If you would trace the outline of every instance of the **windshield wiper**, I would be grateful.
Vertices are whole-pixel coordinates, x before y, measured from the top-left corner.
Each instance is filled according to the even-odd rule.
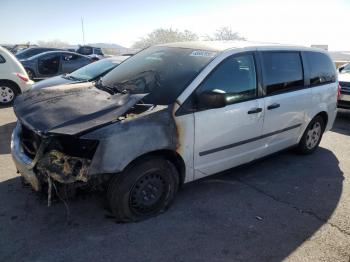
[[[65,74],[63,77],[66,79],[76,81],[88,81],[88,80],[81,78],[76,77],[71,75],[72,74]]]
[[[96,81],[95,82],[95,87],[96,87],[102,90],[106,91],[111,94],[112,94],[112,95],[116,93],[114,88],[103,84],[102,79],[100,78]]]

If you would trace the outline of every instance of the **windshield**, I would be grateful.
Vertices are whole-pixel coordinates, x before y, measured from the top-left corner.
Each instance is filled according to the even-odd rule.
[[[341,72],[344,73],[349,73],[350,71],[350,63],[346,65]]]
[[[93,79],[98,77],[103,74],[115,67],[121,62],[117,60],[108,59],[104,59],[87,65],[67,75],[68,77],[72,77],[80,80],[84,80],[89,81]]]
[[[117,92],[127,92],[135,94],[144,93],[150,93],[142,100],[146,103],[162,105],[167,105],[175,102],[177,98],[188,85],[199,73],[215,56],[216,52],[182,48],[156,46],[144,50],[131,57],[119,66],[104,76],[101,81],[101,84]]]

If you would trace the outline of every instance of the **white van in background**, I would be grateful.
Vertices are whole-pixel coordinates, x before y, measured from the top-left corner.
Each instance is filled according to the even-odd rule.
[[[12,104],[16,96],[30,89],[33,83],[29,78],[25,70],[22,65],[13,54],[6,49],[0,46],[0,106]]]

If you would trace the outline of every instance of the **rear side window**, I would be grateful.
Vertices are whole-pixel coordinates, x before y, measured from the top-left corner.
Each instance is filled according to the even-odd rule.
[[[5,58],[1,55],[0,56],[0,64],[3,63],[7,62],[6,61]]]
[[[310,75],[310,84],[311,86],[315,86],[335,82],[336,77],[336,73],[334,68],[333,63],[328,56],[322,53],[314,52],[305,52],[305,56],[309,67]]]
[[[301,59],[299,52],[262,52],[262,67],[263,79],[266,90],[266,95],[272,95],[295,90],[299,89],[304,87],[303,72],[302,64]]]

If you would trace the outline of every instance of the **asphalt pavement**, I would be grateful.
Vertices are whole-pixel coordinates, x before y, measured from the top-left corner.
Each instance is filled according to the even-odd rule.
[[[110,216],[105,207],[103,194],[84,194],[69,202],[69,221],[67,221],[67,211],[64,204],[58,201],[48,208],[46,200],[21,184],[10,155],[10,136],[15,123],[15,117],[11,107],[0,109],[0,261],[180,261],[323,261],[341,261],[350,262],[350,112],[343,111],[339,113],[333,129],[325,134],[319,148],[313,155],[301,156],[289,151],[280,153],[248,165],[230,170],[184,186],[180,191],[172,207],[165,213],[143,222],[127,224],[117,224]]]

